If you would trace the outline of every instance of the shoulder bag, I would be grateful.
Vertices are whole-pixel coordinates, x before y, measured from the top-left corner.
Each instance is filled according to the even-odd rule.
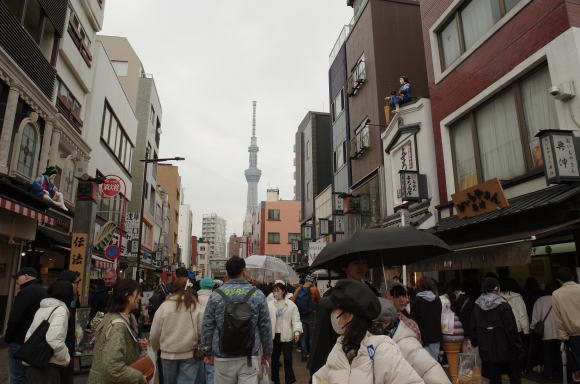
[[[537,323],[533,331],[534,335],[539,336],[537,337],[543,338],[545,330],[545,322],[552,309],[551,305],[548,311],[542,320]]]
[[[155,365],[153,361],[149,356],[146,354],[141,357],[132,363],[127,366],[137,370],[143,374],[147,379],[149,383],[152,380],[155,374]],[[133,333],[128,323],[123,319],[114,319],[111,321],[111,325],[119,323],[123,323],[126,327],[134,341],[138,344],[138,340]]]
[[[50,318],[59,305],[52,310],[47,318],[42,321],[22,346],[19,351],[14,354],[15,359],[21,360],[30,365],[37,368],[43,368],[47,366],[54,353],[53,349],[48,343],[46,339],[46,335],[50,325]]]

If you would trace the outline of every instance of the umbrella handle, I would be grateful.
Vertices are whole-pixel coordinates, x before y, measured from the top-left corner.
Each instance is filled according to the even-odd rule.
[[[381,264],[383,275],[385,287],[385,292],[388,292],[388,286],[387,281],[386,274],[384,266],[384,260],[382,256],[381,257]]]

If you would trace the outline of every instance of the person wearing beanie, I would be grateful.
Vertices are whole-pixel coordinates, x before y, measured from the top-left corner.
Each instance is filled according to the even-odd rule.
[[[512,309],[506,300],[500,296],[500,282],[494,277],[486,277],[482,284],[482,293],[476,301],[471,320],[471,342],[473,346],[478,347],[482,362],[482,376],[486,377],[492,384],[500,384],[502,372],[507,372],[511,383],[521,383],[521,374],[520,357],[525,353]]]
[[[376,335],[389,335],[399,348],[404,358],[424,381],[427,384],[451,384],[450,380],[441,366],[422,346],[412,329],[407,326],[401,319],[398,311],[394,304],[390,300],[383,298],[379,298],[381,309],[379,316],[374,320],[370,332]]]
[[[372,321],[378,317],[381,312],[381,306],[378,298],[366,284],[349,279],[345,279],[338,282],[328,297],[323,298],[320,302],[320,306],[331,311],[330,317],[333,330],[340,336],[330,353],[325,365],[316,372],[313,377],[313,384],[332,383],[382,384],[420,384],[424,382],[404,358],[394,341],[386,335],[374,335],[368,332],[372,325]]]

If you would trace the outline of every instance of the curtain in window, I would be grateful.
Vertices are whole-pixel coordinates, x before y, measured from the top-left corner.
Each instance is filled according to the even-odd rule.
[[[452,134],[454,147],[455,159],[457,174],[456,176],[459,184],[459,190],[462,190],[478,184],[472,132],[472,128],[469,119],[465,119],[452,127]]]
[[[543,165],[541,150],[539,145],[539,141],[535,136],[540,130],[547,129],[558,129],[558,123],[556,113],[554,100],[552,96],[547,93],[551,83],[548,67],[545,67],[521,82],[521,93],[526,125],[529,138],[529,144],[534,167],[538,167]]]
[[[483,175],[485,180],[497,177],[502,180],[507,180],[525,173],[525,165],[519,131],[513,90],[509,90],[498,96],[478,110],[475,115],[479,142]]]
[[[470,47],[498,21],[500,17],[499,6],[497,0],[472,0],[461,12],[462,24],[466,50]]]
[[[452,19],[449,23],[441,32],[440,37],[443,50],[444,62],[446,68],[457,59],[460,55],[460,51],[459,36],[455,19]]]
[[[17,164],[17,170],[22,174],[28,177],[33,177],[32,173],[33,173],[34,164],[36,153],[36,149],[38,141],[36,130],[32,124],[27,124],[23,129],[21,139],[18,159]]]
[[[521,0],[505,0],[505,6],[506,12],[508,12]]]

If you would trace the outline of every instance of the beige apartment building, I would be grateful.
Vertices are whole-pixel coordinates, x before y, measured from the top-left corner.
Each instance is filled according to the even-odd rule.
[[[157,181],[160,187],[167,192],[169,203],[169,233],[167,237],[167,243],[169,259],[169,263],[172,264],[179,260],[178,232],[179,224],[180,207],[181,197],[181,178],[178,171],[178,167],[176,166],[165,164],[158,164]]]

